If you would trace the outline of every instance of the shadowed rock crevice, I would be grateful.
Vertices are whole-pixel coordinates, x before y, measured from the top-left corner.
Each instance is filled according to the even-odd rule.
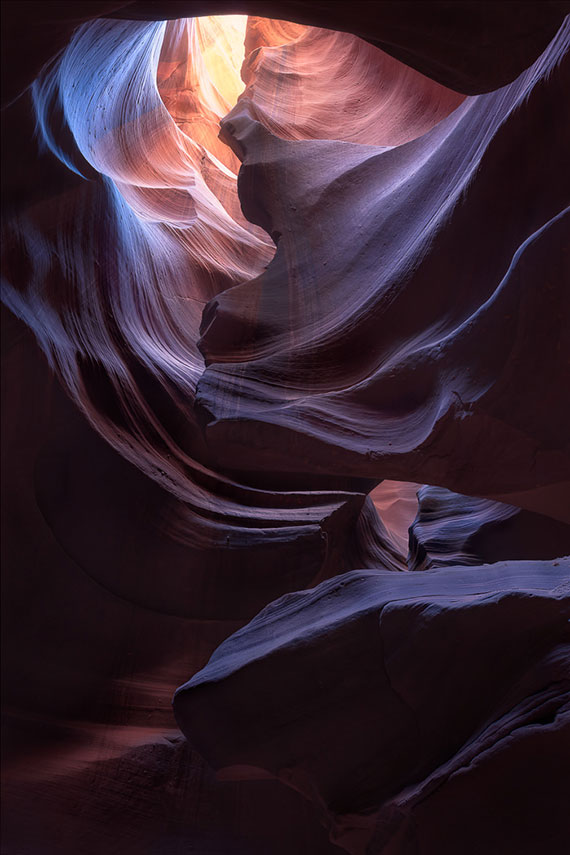
[[[568,258],[568,2],[196,2],[44,3],[3,3],[2,413],[4,818],[8,855],[329,855],[344,851],[359,855],[530,855],[562,852],[567,831],[569,559],[570,458]]]

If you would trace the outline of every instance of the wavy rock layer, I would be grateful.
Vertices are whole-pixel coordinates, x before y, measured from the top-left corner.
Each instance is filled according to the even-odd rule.
[[[531,513],[515,507],[488,500],[457,495],[441,488],[424,486],[418,491],[418,512],[410,528],[408,565],[411,571],[453,565],[475,565],[510,559],[540,558],[545,559],[570,554],[570,526],[543,515]]]
[[[222,644],[205,668],[177,691],[174,704],[178,722],[216,769],[233,769],[246,778],[248,767],[264,769],[310,798],[331,829],[331,838],[350,853],[411,852],[483,852],[489,839],[502,852],[529,851],[529,834],[537,841],[536,822],[552,851],[562,851],[566,827],[557,784],[567,755],[570,715],[568,620],[570,613],[569,559],[549,564],[528,562],[489,564],[470,571],[454,567],[417,574],[351,573],[329,581],[308,592],[285,596],[261,612],[249,625]],[[495,793],[509,785],[530,812],[517,814],[517,823],[497,811]],[[515,782],[522,764],[532,758],[535,781]],[[477,820],[466,829],[473,791],[477,792]]]
[[[447,3],[205,3],[5,3],[3,292],[4,596],[6,647],[3,681],[8,738],[6,793],[10,851],[23,855],[198,851],[202,855],[328,855],[336,852],[482,852],[495,839],[520,854],[557,846],[561,769],[563,580],[569,562],[492,564],[503,559],[550,558],[567,551],[570,413],[561,392],[569,385],[566,152],[569,27],[564,3]],[[174,689],[199,671],[175,701],[189,743],[180,742],[170,703]],[[231,11],[229,19],[179,19],[180,15]],[[467,805],[485,803],[474,835]],[[411,574],[395,572],[444,564],[452,568]],[[217,781],[207,763],[226,768]]]
[[[236,180],[237,160],[215,134],[216,123],[230,105],[207,75],[213,36],[206,24],[182,21],[166,25],[106,20],[81,26],[63,55],[33,86],[32,97],[47,147],[68,167],[59,195],[10,219],[5,234],[5,302],[33,330],[65,386],[92,426],[119,453],[152,480],[140,488],[147,497],[140,505],[142,536],[131,539],[128,562],[119,546],[134,507],[120,467],[106,479],[116,480],[121,512],[103,516],[98,531],[84,521],[101,517],[105,489],[100,466],[90,467],[90,460],[63,435],[43,450],[37,466],[37,501],[53,533],[90,576],[112,592],[144,606],[195,619],[247,619],[276,595],[311,584],[350,567],[382,565],[402,570],[406,557],[390,541],[366,496],[374,481],[329,476],[306,483],[249,485],[246,478],[227,477],[206,446],[193,406],[196,384],[205,366],[197,346],[202,310],[211,296],[263,271],[274,252],[268,236],[245,220],[239,208]],[[236,62],[223,44],[220,88]],[[75,500],[90,482],[89,502],[98,497],[91,514]],[[170,568],[167,575],[156,573],[157,557]],[[29,261],[33,270],[23,279],[18,271]],[[61,495],[62,465],[68,490]],[[271,575],[266,570],[269,554],[274,564]],[[65,137],[60,131],[60,122],[69,127]]]
[[[250,455],[249,468],[320,473],[332,469],[349,477],[385,477],[440,485],[461,493],[474,493],[569,519],[559,497],[570,481],[569,412],[553,390],[569,386],[567,262],[560,246],[568,229],[567,188],[552,170],[552,161],[563,163],[567,139],[566,120],[544,123],[544,115],[555,117],[568,83],[569,28],[566,24],[538,62],[506,89],[467,100],[429,132],[407,144],[386,150],[334,141],[288,142],[267,133],[246,95],[222,124],[224,135],[245,160],[238,180],[245,214],[279,239],[277,253],[263,276],[216,297],[205,310],[200,346],[208,365],[197,390],[209,444],[223,466],[231,466],[254,429],[259,443],[257,455]],[[529,169],[526,147],[515,142],[523,133],[533,140],[533,169]],[[477,222],[477,242],[472,239],[473,219]]]
[[[544,0],[540,3],[523,1],[504,4],[482,4],[477,0],[463,1],[460,14],[451,8],[448,0],[438,0],[434,2],[390,0],[371,6],[369,0],[352,2],[349,7],[320,0],[177,0],[173,2],[98,2],[94,0],[78,0],[72,8],[49,2],[28,2],[24,8],[18,0],[7,0],[2,45],[7,74],[3,75],[3,103],[20,93],[37,75],[44,64],[68,43],[70,35],[77,26],[90,18],[107,15],[133,20],[160,20],[190,16],[240,14],[266,17],[347,31],[360,36],[433,79],[459,92],[474,94],[495,89],[509,82],[532,63],[553,37],[569,9],[565,0]]]

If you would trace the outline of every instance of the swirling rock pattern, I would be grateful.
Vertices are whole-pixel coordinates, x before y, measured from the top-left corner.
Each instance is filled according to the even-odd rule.
[[[216,297],[205,310],[200,345],[208,366],[198,385],[198,405],[203,409],[209,445],[227,466],[255,423],[261,449],[249,468],[264,468],[269,464],[263,448],[282,448],[282,458],[271,451],[273,469],[321,472],[331,466],[348,476],[381,477],[435,484],[464,493],[475,493],[568,517],[568,509],[555,511],[562,485],[570,481],[568,406],[558,407],[554,422],[549,390],[568,386],[567,258],[559,251],[568,228],[568,187],[551,173],[551,158],[563,159],[568,127],[563,119],[547,132],[541,116],[555,114],[567,85],[569,28],[566,24],[538,62],[506,89],[467,100],[435,128],[414,141],[388,150],[336,142],[287,142],[267,133],[246,96],[222,123],[223,132],[244,160],[239,180],[244,212],[278,238],[277,254],[262,277]],[[524,149],[513,148],[523,126],[533,139],[534,168],[530,171]],[[350,227],[338,230],[341,212],[366,212],[350,219]],[[505,188],[498,199],[487,191],[490,186]],[[472,216],[479,223],[476,243],[472,239]],[[540,290],[531,284],[545,279],[550,287]],[[547,355],[541,335],[547,335],[552,348]],[[487,336],[487,348],[476,345]]]
[[[530,563],[568,553],[570,413],[562,392],[569,384],[567,110],[569,24],[566,3],[225,3],[5,3],[3,97],[3,382],[5,628],[10,643],[4,664],[8,846],[16,853],[186,852],[190,846],[202,855],[328,855],[333,852],[471,852],[493,839],[522,853],[559,845],[561,778],[566,560]],[[472,835],[465,807],[485,793],[488,810]],[[172,692],[199,671],[177,695],[176,712],[189,743],[182,742],[171,709]],[[504,807],[500,819],[489,819],[493,799]],[[225,770],[217,781],[208,763]]]

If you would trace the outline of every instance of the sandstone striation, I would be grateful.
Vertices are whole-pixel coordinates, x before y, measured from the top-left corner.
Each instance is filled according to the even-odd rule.
[[[224,0],[3,4],[3,201],[2,247],[3,401],[3,680],[5,844],[8,855],[182,855],[365,855],[515,855],[564,852],[568,718],[568,583],[570,579],[570,369],[568,112],[570,5],[564,2],[309,2]]]

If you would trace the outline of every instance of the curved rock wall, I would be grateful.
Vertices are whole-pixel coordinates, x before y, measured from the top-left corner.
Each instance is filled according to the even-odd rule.
[[[197,851],[202,855],[254,855],[481,852],[489,839],[503,852],[557,851],[564,834],[562,773],[567,719],[567,604],[570,459],[568,258],[568,4],[562,3],[212,3],[4,3],[3,94],[3,510],[7,851],[30,855]],[[477,834],[468,814],[478,804]]]

